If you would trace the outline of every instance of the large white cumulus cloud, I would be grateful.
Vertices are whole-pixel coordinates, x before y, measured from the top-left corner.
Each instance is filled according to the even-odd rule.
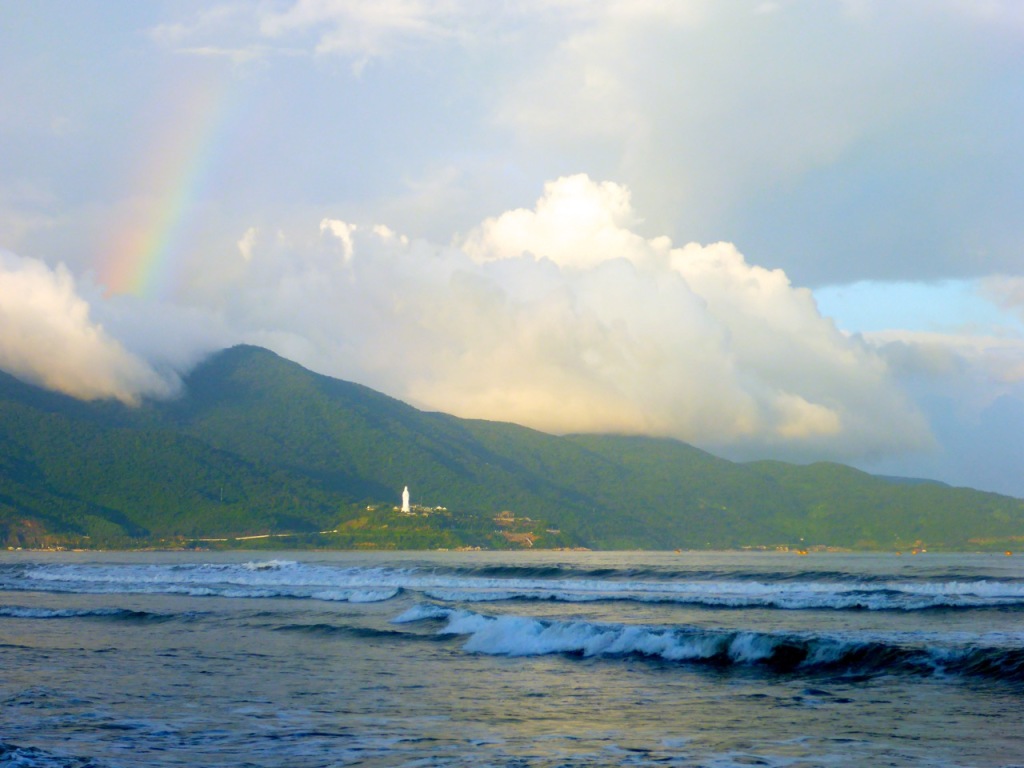
[[[3,263],[1,367],[49,387],[84,397],[134,398],[167,390],[159,375],[128,350],[166,367],[183,368],[215,342],[246,341],[264,345],[317,371],[366,384],[419,406],[461,416],[515,422],[554,433],[601,432],[671,436],[736,455],[850,459],[929,445],[927,422],[898,389],[883,358],[861,339],[841,333],[819,313],[810,291],[793,286],[783,272],[751,265],[731,243],[674,245],[668,237],[642,237],[627,187],[577,174],[549,182],[535,205],[487,219],[446,247],[410,239],[382,225],[369,226],[331,218],[278,230],[251,227],[241,235],[237,251],[197,268],[187,306],[152,306],[129,297],[95,298],[93,308],[121,343],[92,320],[66,269],[8,256]]]
[[[817,311],[811,292],[791,286],[784,273],[750,265],[732,244],[673,246],[668,237],[644,238],[632,229],[638,220],[625,187],[577,175],[550,182],[534,208],[514,210],[483,222],[449,248],[409,240],[383,227],[366,227],[331,219],[321,222],[317,239],[303,243],[282,234],[247,240],[245,285],[227,311],[228,322],[246,331],[247,337],[333,375],[355,379],[422,406],[471,417],[511,421],[557,433],[591,431],[666,435],[717,447],[737,445],[841,458],[928,444],[929,434],[924,420],[895,387],[881,358],[868,345],[841,333]]]
[[[174,383],[156,372],[148,363],[129,352],[90,317],[90,305],[78,292],[71,274],[62,264],[53,269],[42,262],[0,250],[0,368],[22,379],[85,400],[114,398],[133,404],[140,395],[166,396],[173,391]]]

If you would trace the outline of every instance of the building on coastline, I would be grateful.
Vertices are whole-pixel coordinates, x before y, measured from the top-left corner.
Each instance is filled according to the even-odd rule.
[[[410,495],[408,486],[405,486],[402,495],[402,506],[401,511],[406,514],[410,514]]]

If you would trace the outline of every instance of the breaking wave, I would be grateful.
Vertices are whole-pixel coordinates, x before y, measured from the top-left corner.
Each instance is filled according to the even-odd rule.
[[[1024,683],[1024,635],[994,633],[986,635],[904,635],[896,633],[857,636],[840,634],[713,629],[693,627],[664,627],[581,621],[564,621],[512,615],[493,616],[430,604],[418,604],[392,620],[395,625],[437,620],[446,622],[437,634],[464,637],[466,652],[517,657],[560,655],[587,657],[640,657],[673,663],[766,669],[781,673],[826,673],[846,675],[908,674],[938,676],[983,676]]]

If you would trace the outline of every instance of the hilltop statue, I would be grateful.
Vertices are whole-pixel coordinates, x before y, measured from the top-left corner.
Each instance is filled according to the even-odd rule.
[[[404,513],[410,513],[410,496],[408,486],[405,486],[402,495],[402,506],[401,511]]]

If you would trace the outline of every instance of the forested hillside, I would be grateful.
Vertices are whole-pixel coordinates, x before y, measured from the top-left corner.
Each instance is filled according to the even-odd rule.
[[[935,483],[899,483],[834,464],[732,463],[675,440],[614,436],[552,436],[510,424],[469,420],[419,410],[362,386],[321,376],[257,347],[239,346],[212,356],[187,376],[181,397],[171,401],[148,401],[135,408],[114,402],[87,403],[47,392],[0,373],[0,539],[8,546],[51,544],[94,546],[182,545],[200,540],[271,534],[301,534],[287,538],[248,540],[250,546],[584,546],[594,548],[682,548],[820,545],[867,548],[901,548],[920,542],[935,548],[1005,547],[1024,534],[1024,501]],[[403,516],[394,510],[404,485],[412,488],[417,514]]]

